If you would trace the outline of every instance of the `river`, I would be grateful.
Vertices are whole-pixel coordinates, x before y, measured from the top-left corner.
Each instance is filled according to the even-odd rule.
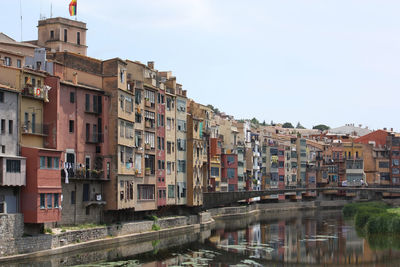
[[[139,243],[124,243],[105,248],[99,247],[73,253],[61,254],[43,258],[39,257],[33,260],[8,263],[7,266],[71,266],[75,265],[92,266],[207,266],[318,266],[358,265],[367,266],[400,266],[400,250],[390,246],[395,242],[391,239],[367,240],[357,235],[351,221],[346,221],[339,210],[314,210],[279,214],[279,218],[274,218],[270,215],[253,215],[222,219],[217,219],[213,229],[208,229],[183,235],[179,235],[158,240],[145,240]]]

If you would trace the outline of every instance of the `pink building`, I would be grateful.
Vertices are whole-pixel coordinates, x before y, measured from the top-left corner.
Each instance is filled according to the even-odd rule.
[[[165,155],[165,120],[165,94],[164,90],[158,90],[157,99],[157,128],[156,132],[157,140],[156,159],[157,163],[156,173],[157,181],[157,193],[158,191],[157,204],[159,206],[165,206],[167,202],[166,199],[166,194],[165,161],[166,160]]]
[[[221,167],[222,165],[221,178],[223,180],[227,180],[228,184],[228,191],[230,192],[239,190],[238,189],[238,180],[237,169],[238,165],[237,154],[222,154],[221,157]]]
[[[45,80],[52,88],[49,92],[49,97],[53,100],[45,105],[44,122],[49,125],[49,134],[44,145],[62,151],[61,162],[62,192],[63,196],[62,205],[62,217],[61,224],[77,224],[89,222],[99,223],[103,221],[103,207],[106,202],[104,198],[103,185],[110,180],[110,164],[111,158],[108,151],[108,139],[103,137],[108,136],[108,116],[109,98],[101,88],[101,76],[94,76],[84,81],[93,85],[82,84],[77,81],[78,77],[69,81],[69,77],[63,74],[73,72],[65,62],[65,66],[55,63],[55,73],[58,77],[49,77]],[[83,58],[80,64],[101,64],[94,59]]]

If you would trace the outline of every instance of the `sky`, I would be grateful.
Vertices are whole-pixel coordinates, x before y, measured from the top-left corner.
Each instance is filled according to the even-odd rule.
[[[88,30],[87,34],[88,56],[105,59],[117,57],[144,62],[155,61],[155,68],[161,71],[170,70],[187,91],[189,97],[202,104],[211,104],[238,119],[256,117],[259,121],[290,122],[295,126],[299,121],[305,128],[324,123],[333,128],[349,123],[375,129],[386,127],[400,131],[400,15],[400,1],[376,0],[176,0],[78,0],[78,20],[86,22]],[[3,13],[0,17],[0,31],[19,41],[21,40],[21,27],[20,16],[22,12],[22,40],[37,40],[37,22],[40,17],[50,17],[50,6],[52,6],[52,16],[69,17],[68,8],[69,0],[1,0]]]

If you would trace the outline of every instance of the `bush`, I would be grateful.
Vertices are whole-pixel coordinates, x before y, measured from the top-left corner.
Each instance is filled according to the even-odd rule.
[[[156,225],[158,224],[153,224],[152,226],[152,230],[157,231],[159,231],[161,229],[160,226]]]

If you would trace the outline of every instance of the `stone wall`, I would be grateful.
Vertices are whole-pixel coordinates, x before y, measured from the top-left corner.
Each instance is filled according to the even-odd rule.
[[[6,240],[22,237],[24,231],[23,216],[22,214],[0,214],[0,244],[1,246],[1,241]]]

